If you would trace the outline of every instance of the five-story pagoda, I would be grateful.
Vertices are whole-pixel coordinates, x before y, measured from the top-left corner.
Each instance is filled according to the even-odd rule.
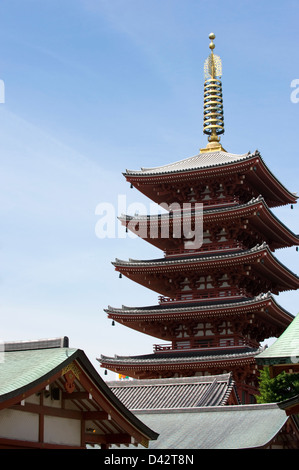
[[[220,135],[224,133],[224,125],[220,58],[214,54],[214,34],[210,34],[210,54],[205,63],[204,104],[204,133],[208,135],[208,144],[198,155],[164,166],[125,172],[125,176],[128,182],[151,200],[167,209],[165,213],[154,216],[121,216],[121,224],[165,252],[162,258],[151,260],[117,260],[113,263],[117,272],[161,295],[156,306],[112,308],[105,309],[110,319],[169,343],[154,346],[154,353],[138,356],[100,356],[101,366],[121,374],[140,379],[213,375],[232,372],[242,403],[251,403],[258,386],[258,372],[255,356],[260,350],[260,342],[267,338],[279,336],[294,318],[278,304],[272,295],[299,288],[299,278],[280,262],[273,253],[276,249],[298,245],[299,238],[274,215],[270,208],[296,203],[296,195],[287,190],[270,171],[258,152],[239,155],[228,153],[220,145]]]

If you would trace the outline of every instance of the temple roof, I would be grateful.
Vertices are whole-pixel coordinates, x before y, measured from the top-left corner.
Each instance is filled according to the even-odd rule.
[[[299,313],[292,322],[276,341],[272,345],[257,356],[256,359],[259,364],[267,364],[278,363],[276,364],[291,363],[298,364],[299,360]]]
[[[167,296],[173,296],[175,291],[174,281],[162,284],[161,277],[157,278],[156,273],[162,274],[162,278],[169,279],[170,275],[182,278],[186,276],[190,271],[205,272],[210,269],[224,269],[235,268],[241,265],[240,275],[248,277],[245,266],[251,265],[258,276],[265,277],[276,285],[274,293],[281,291],[295,289],[299,288],[299,277],[282,264],[272,253],[266,243],[264,243],[247,250],[241,250],[237,252],[195,256],[174,257],[149,260],[139,260],[129,259],[127,262],[119,259],[112,263],[116,269],[131,279],[155,291]]]
[[[246,360],[251,359],[257,355],[260,351],[260,349],[255,349],[247,347],[239,348],[228,348],[225,350],[221,349],[220,352],[217,348],[211,349],[206,348],[199,350],[187,352],[171,352],[134,356],[120,356],[116,355],[113,357],[103,355],[97,360],[103,364],[109,364],[127,366],[132,366],[160,365],[165,364],[170,370],[171,365],[187,363],[189,364],[194,363],[220,362],[225,361]]]
[[[252,199],[246,203],[237,205],[210,209],[203,209],[202,215],[205,228],[208,224],[234,218],[249,218],[250,223],[252,223],[256,229],[260,229],[264,233],[269,236],[275,247],[284,247],[299,244],[299,236],[291,231],[268,207],[264,198],[261,196]],[[196,216],[197,212],[193,210],[184,210],[182,215],[181,211],[151,215],[142,215],[134,216],[122,214],[118,219],[133,232],[140,236],[159,248],[164,248],[164,245],[171,243],[171,238],[153,237],[151,231],[148,229],[144,235],[144,230],[140,229],[140,224],[162,224],[163,222],[172,223],[182,223],[182,221]],[[169,237],[173,235],[169,229]]]
[[[193,180],[192,184],[199,183],[200,179],[204,183],[207,178],[219,181],[219,178],[230,178],[237,175],[244,175],[248,184],[255,190],[256,196],[261,193],[265,198],[269,206],[274,207],[286,204],[295,203],[297,199],[297,194],[288,190],[273,174],[264,162],[259,152],[249,153],[241,155],[232,154],[224,151],[211,152],[201,153],[192,157],[154,168],[141,168],[141,170],[127,170],[124,174],[127,180],[141,192],[157,203],[166,202],[165,198],[165,194],[160,192],[159,185],[169,182],[175,189],[175,185],[185,184],[187,187]],[[171,197],[173,200],[174,194]]]
[[[181,409],[192,408],[202,406],[221,406],[226,405],[234,387],[234,382],[231,373],[221,375],[183,378],[161,379],[137,380],[125,380],[121,381],[107,382],[112,391],[126,407],[132,411],[140,410],[167,409]]]
[[[120,308],[109,306],[104,311],[110,314],[113,318],[118,317],[131,318],[129,317],[147,318],[153,320],[155,316],[164,316],[169,315],[173,319],[177,317],[180,319],[188,316],[188,312],[194,319],[202,314],[205,315],[207,311],[211,311],[211,309],[216,316],[218,310],[221,316],[226,309],[229,312],[245,311],[248,312],[254,310],[260,306],[272,306],[275,310],[279,310],[290,322],[294,317],[290,313],[281,307],[270,293],[261,294],[252,298],[248,298],[209,302],[196,303],[188,304],[184,303],[180,304],[165,303],[150,306],[136,307],[123,306]]]
[[[295,420],[295,417],[288,417],[280,404],[239,405],[214,407],[202,407],[186,410],[145,410],[134,413],[149,426],[154,427],[159,433],[159,437],[156,441],[150,442],[149,449],[252,449],[265,447],[276,436],[289,419]]]
[[[246,160],[251,158],[255,155],[249,152],[242,155],[234,154],[223,151],[219,151],[215,152],[211,152],[201,153],[192,157],[186,158],[172,163],[157,167],[147,168],[142,167],[140,170],[130,170],[126,169],[125,175],[143,176],[164,174],[171,173],[194,170],[198,169],[224,165]]]
[[[202,255],[197,255],[181,256],[169,258],[162,258],[145,260],[141,260],[129,258],[129,260],[122,260],[117,258],[112,264],[118,267],[122,266],[129,267],[148,267],[171,266],[177,266],[187,264],[191,264],[217,261],[226,260],[251,256],[249,255],[259,254],[263,252],[267,252],[275,259],[266,243],[262,243],[261,245],[257,245],[254,247],[247,250],[240,250],[236,252],[226,253],[211,253],[213,254],[206,253]],[[276,261],[283,266],[278,260]],[[290,273],[292,272],[288,270]],[[283,268],[287,269],[286,267]]]
[[[68,347],[68,339],[64,338],[4,343],[3,352],[1,350],[0,365],[0,410],[8,409],[26,399],[55,383],[58,388],[64,391],[65,375],[69,369],[74,372],[75,380],[75,389],[68,391],[68,395],[72,400],[72,409],[82,413],[93,410],[97,412],[102,410],[107,417],[86,417],[86,427],[93,418],[93,425],[98,430],[91,437],[100,438],[99,434],[109,434],[112,442],[118,444],[120,430],[136,436],[140,442],[156,439],[158,435],[141,422],[135,415],[130,412],[112,392],[97,372],[82,350]]]

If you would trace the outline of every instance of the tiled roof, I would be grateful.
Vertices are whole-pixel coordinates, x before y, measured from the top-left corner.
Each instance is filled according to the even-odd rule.
[[[271,254],[269,248],[266,243],[263,243],[247,250],[240,250],[237,252],[214,254],[206,254],[202,255],[188,256],[168,258],[163,258],[148,260],[138,260],[130,258],[129,260],[123,260],[116,258],[114,263],[112,262],[113,265],[118,266],[124,265],[125,266],[148,266],[171,265],[191,263],[195,263],[199,261],[203,261],[207,260],[209,261],[225,259],[236,258],[239,256],[245,256],[261,252],[267,250]]]
[[[250,154],[249,152],[243,155],[233,154],[223,151],[219,151],[215,152],[209,152],[203,153],[165,165],[157,167],[151,168],[142,168],[139,170],[126,170],[126,175],[155,175],[160,174],[171,173],[190,170],[194,170],[208,167],[224,165],[233,163],[249,159],[255,156],[255,154]]]
[[[149,427],[154,427],[159,434],[158,440],[150,443],[149,449],[251,449],[260,448],[266,445],[276,436],[287,421],[288,417],[283,409],[277,404],[260,404],[258,405],[241,405],[195,408],[187,410],[167,410],[134,412],[136,416]]]
[[[135,356],[121,356],[115,355],[114,357],[110,357],[103,355],[98,360],[103,363],[107,363],[125,365],[138,365],[140,366],[148,364],[174,364],[203,362],[241,359],[252,358],[260,351],[259,349],[245,348],[240,348],[236,349],[229,349],[220,351],[204,349],[200,351],[182,352],[168,352],[164,353]]]
[[[260,195],[253,198],[247,202],[236,206],[229,206],[218,208],[203,209],[203,215],[206,219],[209,216],[216,216],[224,214],[230,215],[232,213],[244,213],[251,215],[250,211],[254,211],[256,205],[261,204],[266,213],[268,213],[273,221],[295,238],[297,238],[299,244],[299,235],[292,232],[268,207],[264,198]],[[140,215],[134,216],[126,214],[122,214],[118,218],[122,221],[135,221],[133,222],[141,221],[160,221],[172,219],[173,220],[180,220],[184,217],[190,217],[200,211],[199,209],[195,210],[188,209],[184,211],[183,216],[181,212],[167,212],[159,214],[147,215]]]
[[[202,311],[213,308],[213,310],[222,310],[226,308],[235,308],[239,307],[246,308],[253,306],[260,302],[267,301],[271,301],[278,307],[291,319],[294,317],[291,314],[278,305],[274,297],[269,293],[261,294],[252,298],[246,298],[234,300],[227,300],[219,302],[219,300],[212,302],[188,304],[174,304],[168,303],[142,307],[135,307],[123,306],[120,308],[115,308],[109,305],[108,308],[104,310],[107,313],[112,313],[127,316],[156,314],[171,313],[193,312]]]
[[[60,337],[62,338],[57,338],[45,339],[25,341],[5,342],[4,347],[5,351],[19,351],[32,350],[41,349],[58,348],[63,347],[67,348],[69,345],[69,341],[68,337]]]
[[[234,385],[231,374],[224,374],[217,376],[211,376],[184,378],[162,379],[138,380],[128,380],[112,382],[107,383],[113,392],[129,410],[170,409],[192,408],[202,406],[215,406],[226,405]]]
[[[28,396],[43,389],[48,382],[55,377],[61,378],[63,369],[73,363],[77,363],[82,370],[84,375],[88,377],[87,381],[92,383],[94,392],[87,394],[86,398],[80,396],[80,405],[76,404],[77,399],[73,397],[74,402],[78,409],[84,411],[101,408],[105,410],[109,405],[109,414],[114,410],[114,418],[107,420],[108,424],[101,420],[101,434],[105,433],[111,436],[115,434],[115,442],[118,442],[118,436],[121,428],[119,424],[125,420],[134,431],[140,433],[147,439],[157,439],[158,434],[146,426],[132,413],[122,403],[113,393],[97,372],[82,350],[63,346],[68,342],[66,337],[52,340],[23,341],[5,344],[0,354],[0,409],[5,408],[19,402],[20,397]],[[85,391],[84,381],[78,378],[76,385],[78,391]],[[100,393],[101,399],[97,399]]]
[[[3,361],[0,361],[0,400],[5,399],[5,395],[24,389],[42,381],[47,376],[57,369],[63,367],[64,362],[70,362],[71,357],[76,355],[78,349],[55,347],[43,349],[24,349],[3,351]]]
[[[268,348],[266,349],[257,356],[256,357],[257,362],[261,363],[265,363],[271,362],[275,360],[279,363],[290,362],[299,363],[299,315],[298,313],[292,322],[276,341]]]

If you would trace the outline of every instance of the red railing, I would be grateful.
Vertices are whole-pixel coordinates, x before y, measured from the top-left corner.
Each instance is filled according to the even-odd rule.
[[[177,293],[175,297],[173,298],[163,296],[159,296],[159,300],[160,304],[168,302],[179,302],[202,301],[215,299],[215,300],[219,299],[222,300],[226,298],[232,298],[230,297],[241,298],[246,296],[246,290],[241,288],[230,288],[228,289],[219,289],[203,290],[203,292],[197,291],[199,290],[194,291],[182,292]]]
[[[217,348],[242,347],[242,346],[257,347],[258,346],[256,342],[249,339],[237,336],[228,337],[199,340],[193,338],[189,340],[181,341],[176,343],[154,344],[153,347],[154,353],[171,352],[185,350],[210,349]]]
[[[190,254],[204,254],[209,253],[209,254],[214,252],[218,254],[225,251],[237,250],[246,249],[242,242],[232,241],[231,242],[205,243],[198,249],[194,250],[188,250],[183,247],[175,250],[165,250],[165,255],[170,256],[183,255],[190,256]]]
[[[206,208],[210,206],[214,206],[212,207],[219,206],[219,207],[223,206],[240,204],[240,200],[239,197],[234,197],[236,196],[232,197],[227,197],[212,199],[201,199],[201,200],[197,202],[202,202],[205,207]]]

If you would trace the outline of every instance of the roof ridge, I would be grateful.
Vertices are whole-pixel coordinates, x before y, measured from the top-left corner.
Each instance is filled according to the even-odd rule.
[[[14,341],[8,342],[4,342],[4,351],[6,352],[17,351],[34,350],[54,348],[69,348],[69,338],[66,336],[62,337],[54,338],[47,339],[29,340]]]

